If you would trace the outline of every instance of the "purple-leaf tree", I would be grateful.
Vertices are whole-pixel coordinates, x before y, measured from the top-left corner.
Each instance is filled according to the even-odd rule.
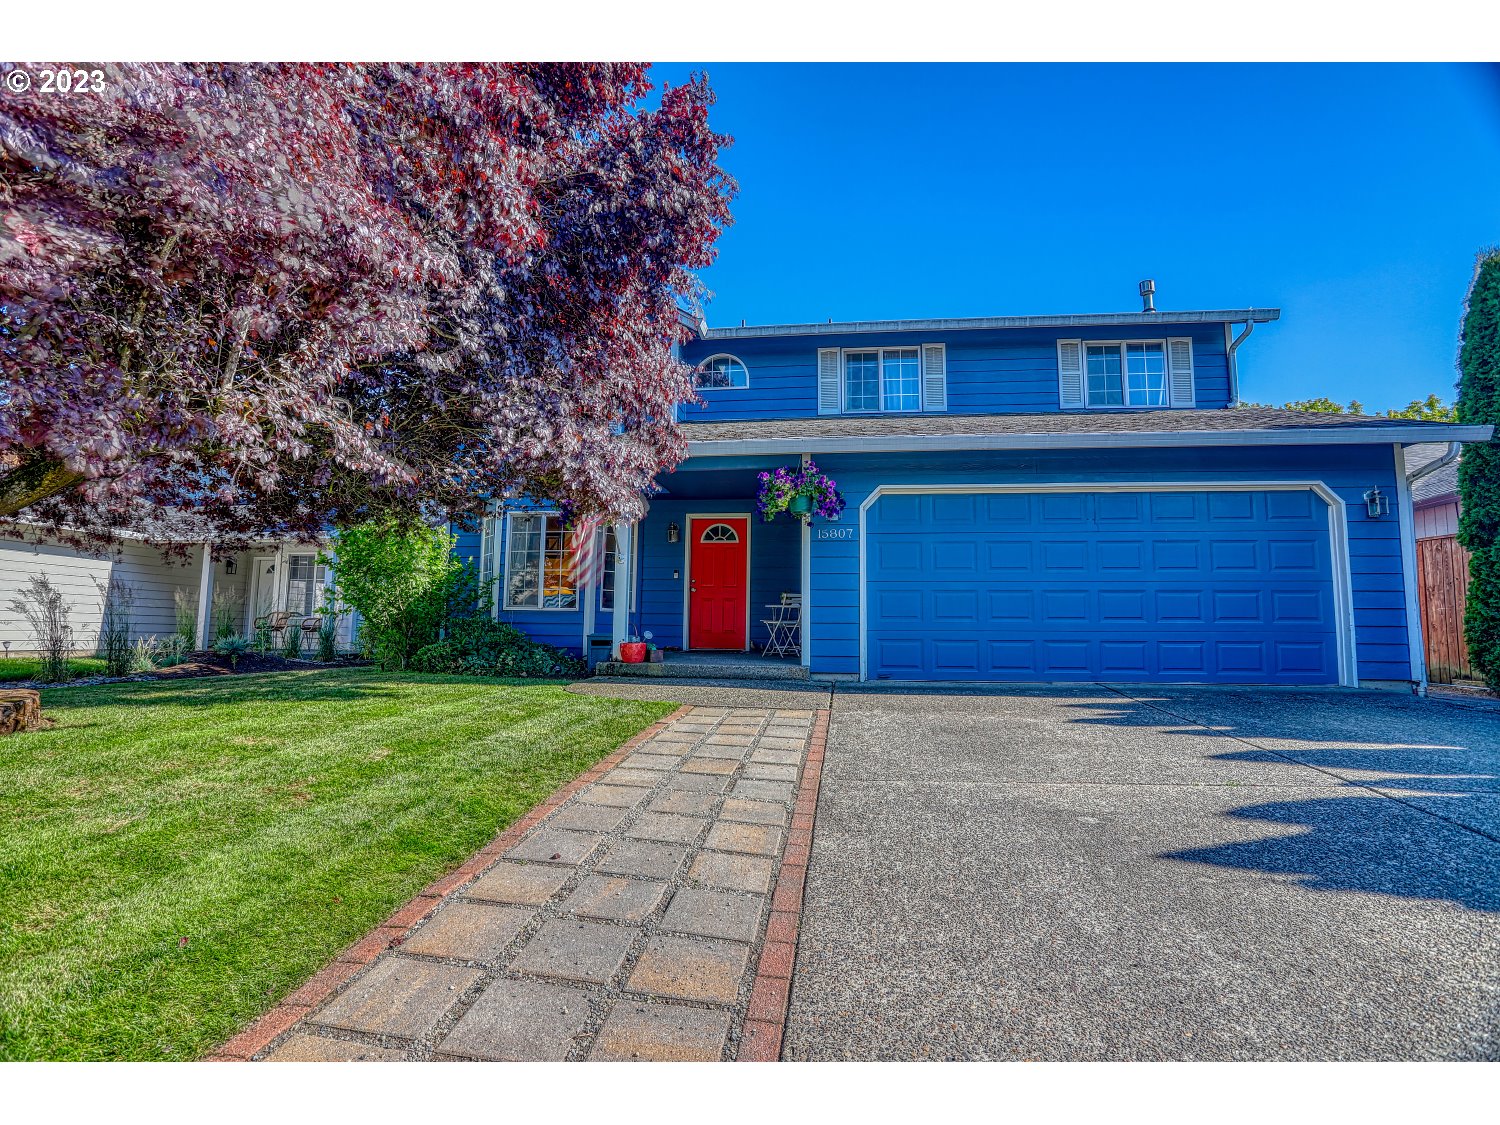
[[[217,540],[318,533],[375,515],[467,517],[504,492],[543,494],[582,510],[631,517],[651,476],[684,455],[673,408],[693,395],[689,373],[671,353],[701,295],[692,271],[710,264],[735,186],[716,164],[725,139],[707,124],[712,95],[704,79],[661,91],[655,105],[643,64],[333,65],[106,65],[102,92],[63,96],[8,92],[0,70],[0,519],[43,525],[78,540],[103,541],[142,518],[190,510]]]

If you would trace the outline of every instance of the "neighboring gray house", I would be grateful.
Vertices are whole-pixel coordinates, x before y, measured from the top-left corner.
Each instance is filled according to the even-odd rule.
[[[215,612],[238,634],[250,636],[255,618],[282,609],[301,617],[314,615],[324,602],[324,589],[333,578],[317,560],[321,545],[271,540],[213,559],[207,544],[196,543],[187,564],[168,560],[139,534],[126,534],[116,548],[95,556],[12,527],[0,530],[0,642],[9,642],[8,652],[18,654],[34,651],[36,643],[28,624],[10,609],[10,602],[36,572],[44,574],[69,598],[76,653],[94,650],[103,610],[99,587],[115,577],[132,589],[131,636],[168,636],[175,631],[175,599],[179,590],[193,604],[199,640],[215,635]],[[345,650],[354,646],[356,623],[347,615],[339,618],[339,647]]]
[[[1418,572],[1418,591],[1425,651],[1430,682],[1441,684],[1474,677],[1463,631],[1463,623],[1469,579],[1469,554],[1457,541],[1460,502],[1458,492],[1458,459],[1445,444],[1415,445],[1408,450],[1406,464],[1411,483]]]

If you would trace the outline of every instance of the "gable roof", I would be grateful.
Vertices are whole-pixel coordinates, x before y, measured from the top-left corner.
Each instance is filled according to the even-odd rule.
[[[849,415],[712,423],[683,423],[690,457],[792,452],[866,452],[1131,446],[1252,445],[1424,443],[1489,440],[1492,427],[1317,413],[1267,408],[1234,408],[1195,410],[1124,410],[1006,414],[951,414]]]

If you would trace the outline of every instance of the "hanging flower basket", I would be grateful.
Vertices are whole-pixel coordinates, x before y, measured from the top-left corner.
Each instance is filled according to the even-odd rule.
[[[809,522],[815,516],[828,520],[837,520],[845,507],[845,501],[834,481],[818,470],[811,460],[800,468],[785,467],[759,474],[760,489],[757,501],[757,508],[763,520],[768,522],[784,510],[802,522]]]

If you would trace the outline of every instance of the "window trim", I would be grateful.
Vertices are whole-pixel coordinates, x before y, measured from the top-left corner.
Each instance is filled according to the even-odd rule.
[[[560,519],[561,511],[554,509],[520,509],[506,511],[504,549],[500,572],[500,580],[502,585],[501,608],[506,612],[579,613],[583,608],[583,599],[578,596],[575,587],[575,604],[571,606],[521,605],[512,604],[510,600],[509,566],[512,555],[511,548],[513,532],[512,521],[519,517],[543,517],[548,520]],[[539,561],[539,602],[544,601],[540,589],[543,574],[547,528],[545,523],[542,530],[542,548],[543,560]],[[564,530],[565,537],[569,534]]]
[[[708,391],[722,392],[747,390],[750,386],[750,374],[748,364],[732,353],[715,353],[700,361],[694,368],[694,389],[699,392]],[[745,382],[744,386],[710,387],[700,386],[697,381],[698,377],[710,362],[722,359],[727,359],[739,364],[745,373]]]
[[[861,416],[919,414],[925,410],[925,389],[923,344],[893,344],[840,348],[839,375],[840,413]],[[916,391],[917,403],[913,408],[888,409],[883,406],[885,399],[885,353],[892,351],[915,351],[917,367]],[[866,353],[875,352],[877,356],[877,400],[880,405],[873,409],[852,409],[848,406],[847,385],[847,358],[850,353]]]
[[[317,591],[327,585],[327,566],[319,561],[320,552],[296,551],[286,553],[284,559],[286,579],[282,602],[283,609],[305,617],[320,615],[321,600],[316,595]],[[291,589],[293,582],[308,582],[310,596],[308,601],[312,606],[311,610],[293,609],[291,602]],[[311,559],[311,573],[306,579],[293,577],[294,560],[303,558]]]
[[[612,581],[610,585],[611,605],[604,605],[605,583],[605,573],[609,572],[612,580],[615,576],[615,556],[617,547],[611,548],[610,541],[615,532],[614,524],[603,524],[598,532],[603,560],[599,572],[599,580],[595,596],[595,604],[597,613],[613,613],[616,592]]]
[[[1169,409],[1173,407],[1172,396],[1171,361],[1168,342],[1165,338],[1108,340],[1082,339],[1080,359],[1083,383],[1084,409],[1102,411],[1150,410]],[[1090,401],[1088,362],[1088,350],[1093,347],[1115,347],[1120,350],[1122,399],[1129,399],[1127,360],[1124,350],[1127,345],[1146,345],[1157,344],[1162,349],[1163,369],[1163,402],[1159,404],[1130,404],[1127,400],[1117,405],[1104,404],[1096,405]]]

